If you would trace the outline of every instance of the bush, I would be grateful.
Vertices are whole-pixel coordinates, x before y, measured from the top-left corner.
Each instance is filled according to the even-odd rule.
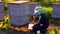
[[[52,17],[52,7],[44,7],[43,5],[43,10],[45,10],[48,17],[50,20]]]
[[[52,18],[52,14],[50,12],[46,12],[47,15],[50,20]]]
[[[38,2],[43,6],[50,7],[54,4],[50,1],[46,0],[48,2],[42,1]]]

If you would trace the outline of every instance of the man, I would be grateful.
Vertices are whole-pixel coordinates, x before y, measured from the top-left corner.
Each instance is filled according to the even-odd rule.
[[[38,22],[40,14],[42,13],[46,13],[45,10],[43,10],[42,6],[38,5],[40,6],[35,7],[34,14],[35,14],[34,18],[36,22]]]
[[[37,34],[38,29],[39,30],[41,34],[46,34],[46,30],[47,32],[46,28],[47,29],[49,25],[49,21],[47,15],[45,13],[41,13],[40,16],[41,16],[38,23],[33,26],[33,32],[35,32],[35,34]]]

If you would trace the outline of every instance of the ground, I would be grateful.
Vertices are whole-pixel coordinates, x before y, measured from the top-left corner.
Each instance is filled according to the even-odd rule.
[[[19,27],[21,28],[17,27],[13,28],[13,26],[11,26],[11,29],[16,30],[14,32],[15,34],[18,33],[23,33],[24,31],[24,34],[26,33],[27,34],[34,34],[34,32],[30,32],[27,27]],[[57,29],[60,28],[60,27],[52,25],[51,24],[48,28],[48,32],[51,34],[51,33],[53,29]],[[16,33],[16,31],[17,31],[17,32]]]

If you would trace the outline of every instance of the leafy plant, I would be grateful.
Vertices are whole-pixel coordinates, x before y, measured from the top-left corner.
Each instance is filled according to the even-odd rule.
[[[45,10],[48,17],[50,20],[52,17],[52,7],[47,7],[43,6],[43,8],[42,6],[43,10]]]
[[[43,0],[30,0],[30,2],[38,2]]]
[[[7,7],[7,3],[16,1],[14,0],[4,0],[5,4],[5,7]]]
[[[50,1],[46,2],[44,1],[40,1],[40,4],[43,6],[50,7],[54,4]]]
[[[47,15],[50,20],[52,18],[52,14],[50,12],[46,12]]]
[[[53,0],[30,0],[30,2],[39,2],[40,5],[43,6],[51,7],[53,4],[54,2],[55,4],[55,0],[51,1]]]
[[[55,29],[54,28],[55,34],[58,34],[58,31]]]

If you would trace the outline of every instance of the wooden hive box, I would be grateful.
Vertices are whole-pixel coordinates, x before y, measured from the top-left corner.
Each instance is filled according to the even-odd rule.
[[[0,2],[0,20],[4,20],[4,2]]]
[[[54,19],[58,22],[60,23],[60,3],[54,3],[53,6],[53,11],[52,15],[53,19]]]
[[[31,2],[33,3],[29,3],[29,15],[34,15],[34,10],[37,5],[38,7],[38,3],[36,2]]]
[[[14,2],[8,3],[8,12],[10,16],[10,20],[12,25],[16,25],[19,26],[24,25],[28,23],[29,23],[29,15],[28,17],[29,13],[29,2],[25,1],[18,1]]]

